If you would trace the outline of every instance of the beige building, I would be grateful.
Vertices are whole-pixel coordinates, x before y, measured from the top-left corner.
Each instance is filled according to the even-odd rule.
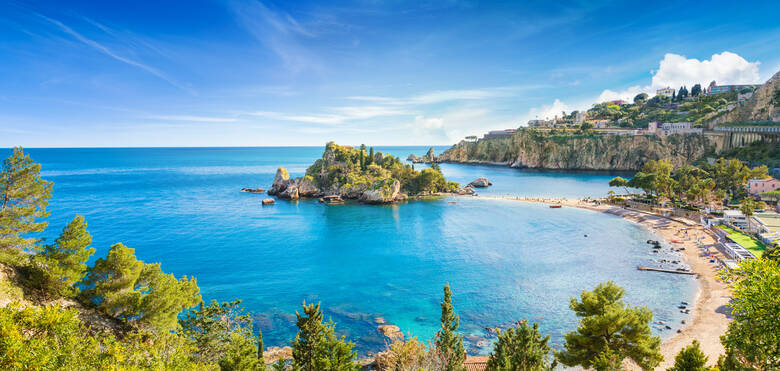
[[[665,87],[667,88],[658,89],[656,93],[659,96],[663,96],[672,97],[675,91],[675,90],[669,87]]]

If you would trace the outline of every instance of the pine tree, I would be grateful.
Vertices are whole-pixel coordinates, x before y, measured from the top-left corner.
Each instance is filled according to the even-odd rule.
[[[29,249],[36,249],[37,238],[26,237],[29,233],[42,232],[47,226],[47,222],[36,222],[36,219],[48,216],[46,209],[52,190],[53,183],[40,178],[41,165],[33,162],[29,156],[25,155],[21,147],[15,147],[11,156],[4,160],[0,176],[0,252],[9,251],[17,252]]]
[[[441,359],[444,366],[443,370],[449,371],[464,370],[463,364],[465,357],[465,352],[461,336],[457,332],[459,325],[459,317],[454,313],[454,309],[451,300],[451,291],[448,283],[444,288],[444,299],[441,305],[441,328],[436,334],[434,341],[437,354]]]
[[[252,321],[250,316],[243,313],[243,308],[239,307],[240,299],[229,302],[219,303],[214,300],[207,307],[201,303],[198,309],[189,311],[184,319],[180,320],[183,335],[192,341],[198,351],[195,357],[202,363],[218,363],[222,370],[256,370],[264,368],[262,351],[263,347],[262,332],[257,336],[252,335]]]
[[[675,363],[673,367],[668,369],[667,371],[707,371],[712,370],[706,364],[708,357],[701,351],[699,342],[697,340],[693,340],[692,344],[682,349],[675,357]]]
[[[296,310],[298,333],[292,343],[293,352],[293,370],[300,371],[355,371],[359,368],[354,361],[356,354],[353,350],[354,345],[350,342],[346,342],[344,337],[338,338],[335,333],[335,324],[331,321],[323,324],[323,315],[320,309],[320,303],[307,305],[304,301],[303,306],[304,315],[299,314]]]
[[[610,351],[614,354],[615,364],[620,364],[624,358],[630,358],[644,369],[649,370],[657,366],[663,358],[660,352],[660,338],[652,335],[649,324],[652,320],[652,312],[645,307],[627,307],[622,300],[625,290],[610,281],[599,285],[591,292],[583,291],[579,301],[575,298],[571,298],[570,307],[581,320],[578,329],[565,335],[564,351],[557,353],[558,360],[565,365],[570,367],[578,365],[589,368],[595,364],[598,358],[603,357]]]
[[[111,247],[107,256],[97,260],[84,281],[90,288],[84,292],[84,297],[97,304],[104,313],[137,324],[141,327],[149,327],[158,331],[169,331],[178,327],[177,316],[182,310],[197,305],[201,300],[195,278],[182,277],[179,281],[171,274],[166,274],[162,272],[159,264],[145,264],[137,259],[133,250],[119,243]]]
[[[66,226],[54,244],[46,246],[43,252],[34,259],[44,267],[44,272],[49,279],[51,290],[64,295],[69,295],[79,290],[74,285],[83,279],[87,271],[86,263],[96,250],[89,247],[92,239],[87,230],[87,224],[82,216],[78,215]]]
[[[538,330],[538,323],[529,326],[528,321],[521,321],[516,328],[509,328],[498,333],[498,338],[489,357],[486,370],[491,371],[552,371],[557,363],[550,364],[549,359],[550,347],[548,343],[550,336],[542,337]]]

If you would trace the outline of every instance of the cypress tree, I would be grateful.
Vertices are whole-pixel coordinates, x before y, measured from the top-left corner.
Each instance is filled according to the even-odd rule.
[[[441,360],[445,371],[457,371],[464,370],[464,366],[465,352],[461,336],[457,332],[459,325],[459,317],[455,314],[453,306],[451,302],[451,291],[448,283],[444,287],[444,298],[441,304],[441,328],[436,334],[434,342],[437,354]]]
[[[54,244],[46,246],[43,252],[37,256],[35,260],[41,263],[45,269],[45,273],[49,278],[49,288],[63,295],[67,295],[79,289],[73,285],[82,280],[86,274],[87,268],[86,263],[96,250],[89,247],[92,239],[87,230],[87,224],[82,216],[78,215],[66,226]]]
[[[353,350],[354,345],[350,342],[346,342],[344,337],[338,338],[335,333],[335,324],[331,321],[323,324],[323,315],[320,309],[320,303],[307,305],[304,301],[303,306],[304,315],[299,314],[296,310],[298,333],[292,343],[293,352],[293,360],[292,364],[293,370],[300,371],[355,371],[359,368],[354,361],[356,354]]]
[[[28,249],[36,249],[37,238],[29,237],[23,237],[30,233],[41,232],[47,227],[47,222],[36,222],[36,219],[48,216],[46,209],[52,190],[53,183],[40,178],[41,165],[33,162],[29,156],[25,155],[21,147],[15,147],[11,156],[4,160],[0,174],[0,252],[11,251],[15,253]]]
[[[368,163],[369,165],[373,163],[374,163],[374,151],[373,147],[370,147]]]

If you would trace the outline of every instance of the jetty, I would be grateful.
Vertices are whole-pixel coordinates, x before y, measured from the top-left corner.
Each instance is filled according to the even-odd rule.
[[[683,270],[677,270],[658,268],[641,266],[637,266],[637,269],[641,271],[651,271],[669,273],[677,274],[692,275],[697,275],[697,273],[691,271]]]

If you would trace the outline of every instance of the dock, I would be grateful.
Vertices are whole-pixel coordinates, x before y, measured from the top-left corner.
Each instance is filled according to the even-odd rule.
[[[688,271],[682,271],[667,269],[648,267],[641,266],[637,266],[637,269],[643,271],[651,271],[669,273],[677,274],[692,275],[698,275],[694,272]]]

